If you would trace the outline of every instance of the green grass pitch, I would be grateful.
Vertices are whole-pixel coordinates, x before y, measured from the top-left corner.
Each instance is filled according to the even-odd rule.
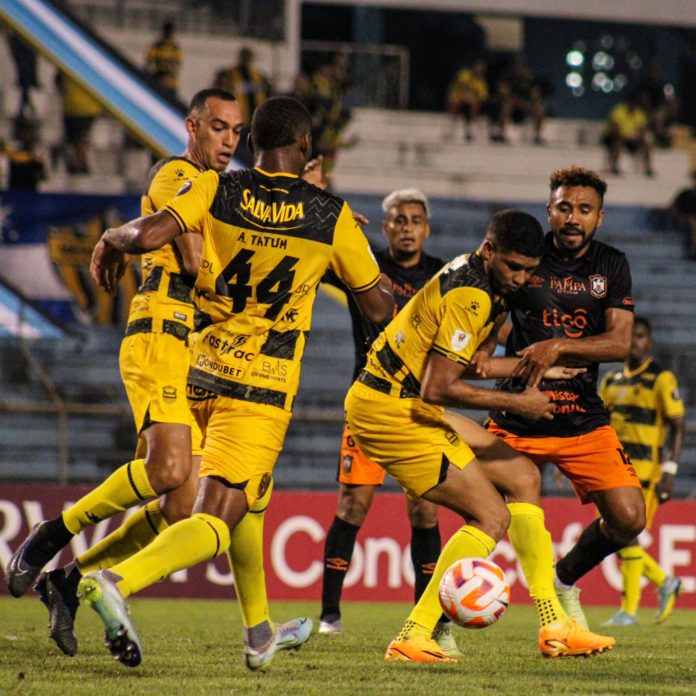
[[[47,635],[47,613],[35,597],[19,599],[0,597],[0,695],[98,696],[257,694],[347,695],[390,694],[457,694],[471,696],[482,694],[535,695],[696,694],[696,611],[677,609],[667,622],[657,627],[652,621],[653,609],[641,610],[638,627],[601,629],[599,624],[613,612],[610,608],[588,608],[587,615],[593,628],[617,636],[617,647],[608,654],[588,658],[544,660],[536,647],[536,622],[532,606],[511,606],[498,624],[480,631],[457,629],[457,639],[467,658],[457,665],[385,664],[382,658],[386,645],[399,629],[410,608],[405,604],[344,603],[343,617],[345,632],[341,637],[314,635],[300,651],[279,653],[266,672],[251,673],[243,665],[241,626],[236,602],[228,601],[134,599],[131,603],[133,619],[141,638],[144,656],[139,668],[129,669],[116,662],[102,645],[102,624],[93,612],[83,607],[78,615],[79,654],[74,659],[61,655]],[[272,604],[273,617],[280,621],[307,614],[317,623],[318,603],[278,602]]]

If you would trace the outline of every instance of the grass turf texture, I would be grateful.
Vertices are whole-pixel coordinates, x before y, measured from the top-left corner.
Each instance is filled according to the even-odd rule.
[[[19,599],[1,597],[0,606],[0,694],[48,696],[125,696],[172,694],[178,696],[262,693],[278,695],[293,694],[449,694],[574,694],[695,694],[696,686],[696,611],[677,609],[665,625],[653,625],[653,609],[641,610],[638,627],[599,629],[599,624],[610,616],[614,608],[586,608],[589,621],[595,629],[617,637],[617,648],[607,654],[590,658],[543,660],[536,646],[536,620],[531,606],[511,606],[498,624],[480,631],[456,629],[457,639],[467,658],[457,665],[386,664],[381,659],[390,639],[395,636],[410,608],[404,604],[345,603],[343,617],[345,633],[341,636],[314,635],[299,652],[280,652],[266,672],[249,673],[243,665],[241,627],[235,601],[133,599],[132,616],[142,642],[144,657],[141,666],[131,670],[117,663],[102,645],[103,626],[91,609],[81,607],[77,620],[80,653],[73,659],[62,655],[48,636],[47,613],[36,597]],[[318,604],[290,602],[272,604],[273,616],[280,621],[303,615],[311,616],[318,627]]]

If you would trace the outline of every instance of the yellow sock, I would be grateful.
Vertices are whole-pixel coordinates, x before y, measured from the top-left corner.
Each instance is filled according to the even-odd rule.
[[[418,625],[412,628],[412,633],[422,632],[430,635],[434,629],[442,613],[438,592],[440,579],[446,570],[457,560],[467,557],[486,557],[494,550],[496,543],[491,537],[477,528],[469,525],[465,525],[455,532],[444,547],[441,552],[432,576],[421,597],[409,616],[407,622],[412,622]]]
[[[643,573],[644,555],[643,549],[637,545],[622,548],[617,554],[621,560],[622,588],[622,601],[621,608],[626,612],[635,616],[637,612],[640,601],[641,593],[641,578]]]
[[[114,566],[146,546],[168,526],[161,512],[159,500],[154,500],[138,510],[124,521],[122,525],[85,553],[75,559],[82,574]]]
[[[117,585],[124,597],[139,591],[179,570],[191,567],[203,561],[210,560],[227,551],[230,543],[230,534],[226,523],[217,517],[203,513],[197,513],[188,518],[168,527],[147,546],[136,554],[110,569],[122,578]]]
[[[645,549],[643,549],[643,574],[654,586],[661,587],[667,577],[667,573],[660,567],[656,560],[649,555]]]
[[[543,509],[535,505],[527,503],[511,503],[507,505],[511,515],[511,523],[508,531],[508,535],[519,560],[529,589],[529,593],[534,602],[537,611],[540,627],[567,620],[567,616],[560,604],[554,588],[554,560],[551,536],[545,526]]]
[[[70,532],[76,534],[88,527],[114,515],[137,504],[157,496],[156,492],[152,488],[148,478],[143,459],[136,459],[122,466],[111,474],[106,480],[62,513],[64,523]]]
[[[231,533],[228,556],[235,581],[235,587],[244,627],[253,627],[270,619],[266,588],[263,558],[263,533],[265,512],[270,500],[273,485],[271,484],[263,497],[257,500]]]

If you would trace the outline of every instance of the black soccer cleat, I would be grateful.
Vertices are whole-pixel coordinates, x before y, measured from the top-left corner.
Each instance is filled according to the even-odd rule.
[[[24,595],[28,589],[34,586],[43,566],[34,566],[26,562],[25,557],[28,550],[35,543],[43,528],[48,522],[43,522],[34,526],[30,533],[18,549],[12,556],[7,566],[6,573],[6,582],[11,595],[18,598]]]
[[[78,644],[74,629],[75,618],[79,603],[77,596],[77,587],[81,576],[76,567],[67,575],[64,568],[60,568],[41,575],[35,589],[39,593],[41,601],[47,608],[49,612],[49,634],[63,653],[69,656],[77,655]]]

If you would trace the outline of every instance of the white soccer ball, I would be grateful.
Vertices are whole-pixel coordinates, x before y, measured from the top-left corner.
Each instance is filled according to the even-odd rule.
[[[510,594],[510,587],[501,568],[492,561],[481,558],[465,558],[457,561],[449,567],[442,577],[439,586],[440,603],[445,614],[455,623],[464,628],[477,629],[486,627],[496,622],[508,608]]]

